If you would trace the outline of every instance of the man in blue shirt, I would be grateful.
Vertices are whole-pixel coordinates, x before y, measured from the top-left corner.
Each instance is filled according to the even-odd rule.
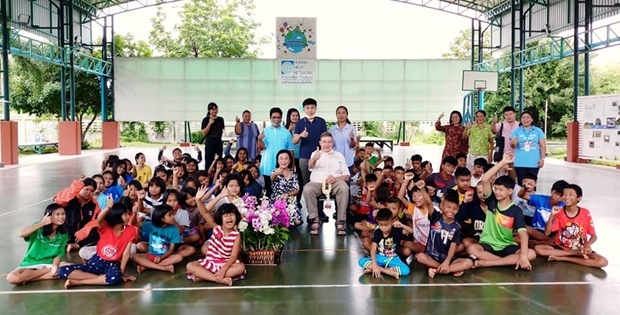
[[[305,117],[299,120],[295,127],[293,139],[293,144],[300,144],[299,151],[299,162],[302,179],[301,187],[310,181],[310,172],[308,166],[309,159],[314,151],[319,147],[320,135],[327,131],[325,119],[315,116],[317,107],[317,101],[311,98],[307,98],[302,103],[304,110]],[[322,213],[320,213],[321,220],[326,221],[327,217]]]
[[[261,154],[262,158],[260,164],[260,172],[263,176],[265,181],[265,188],[267,196],[271,196],[271,181],[270,177],[273,170],[275,169],[277,160],[277,153],[281,150],[290,150],[293,155],[293,146],[291,133],[286,128],[281,125],[283,114],[281,108],[275,107],[270,110],[270,117],[271,125],[265,128],[259,136],[258,139],[258,145],[260,148],[264,148]]]

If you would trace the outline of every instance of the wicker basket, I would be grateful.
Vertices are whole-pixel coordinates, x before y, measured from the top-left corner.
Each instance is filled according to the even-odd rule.
[[[248,251],[244,250],[242,253],[242,258],[245,264],[249,265],[253,265],[274,266],[279,264],[282,254],[282,249],[277,250],[253,250],[255,251],[250,250]]]

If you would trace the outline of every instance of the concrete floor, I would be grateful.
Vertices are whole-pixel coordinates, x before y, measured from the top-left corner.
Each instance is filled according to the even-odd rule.
[[[561,178],[582,185],[585,196],[582,205],[592,210],[599,239],[592,248],[609,259],[610,265],[602,271],[563,263],[550,263],[538,258],[531,272],[517,271],[510,268],[480,269],[470,271],[460,278],[445,275],[430,280],[422,267],[413,262],[411,275],[400,280],[376,279],[362,275],[356,261],[364,254],[356,237],[352,234],[346,237],[336,237],[333,221],[325,225],[321,237],[310,237],[305,226],[293,232],[293,241],[288,244],[279,267],[248,267],[248,277],[230,288],[208,283],[194,284],[185,279],[185,268],[180,264],[175,275],[153,272],[142,274],[137,281],[116,287],[82,287],[66,291],[62,289],[62,281],[47,281],[16,287],[0,280],[0,314],[47,314],[52,310],[74,314],[234,314],[249,312],[260,314],[405,314],[545,314],[612,314],[616,309],[613,299],[620,287],[620,272],[615,230],[620,224],[620,216],[616,209],[620,201],[615,184],[620,183],[620,172],[610,168],[569,164],[549,159],[541,172],[540,190],[546,192],[554,181]],[[20,263],[27,244],[16,236],[23,227],[37,221],[54,194],[80,174],[90,174],[98,172],[103,152],[84,157],[60,160],[50,157],[51,162],[32,164],[0,170],[0,240],[0,251],[3,255],[0,261],[0,275],[4,276]],[[415,152],[431,159],[437,170],[440,148],[430,147],[396,148],[392,154],[398,165]],[[121,149],[120,156],[132,158],[139,149]],[[156,149],[144,148],[148,160],[152,162],[156,159]],[[76,261],[78,256],[74,252],[66,260]],[[133,266],[128,270],[135,274]]]

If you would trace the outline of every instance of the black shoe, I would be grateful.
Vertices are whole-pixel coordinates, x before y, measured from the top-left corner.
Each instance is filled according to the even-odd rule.
[[[319,219],[324,223],[330,222],[329,221],[329,217],[324,213],[325,212],[321,210],[320,212],[319,210]]]

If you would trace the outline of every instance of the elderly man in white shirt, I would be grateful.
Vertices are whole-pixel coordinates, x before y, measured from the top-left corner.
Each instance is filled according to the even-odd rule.
[[[331,188],[330,195],[334,197],[337,208],[337,223],[336,221],[337,234],[341,236],[346,235],[346,217],[349,195],[349,188],[347,184],[349,180],[350,175],[345,158],[340,152],[333,150],[333,136],[328,132],[324,132],[320,138],[320,147],[312,154],[308,165],[311,172],[310,178],[310,182],[303,187],[303,196],[309,213],[310,231],[310,235],[318,235],[321,222],[318,216],[318,210],[317,199],[323,192],[323,183],[330,184]]]

